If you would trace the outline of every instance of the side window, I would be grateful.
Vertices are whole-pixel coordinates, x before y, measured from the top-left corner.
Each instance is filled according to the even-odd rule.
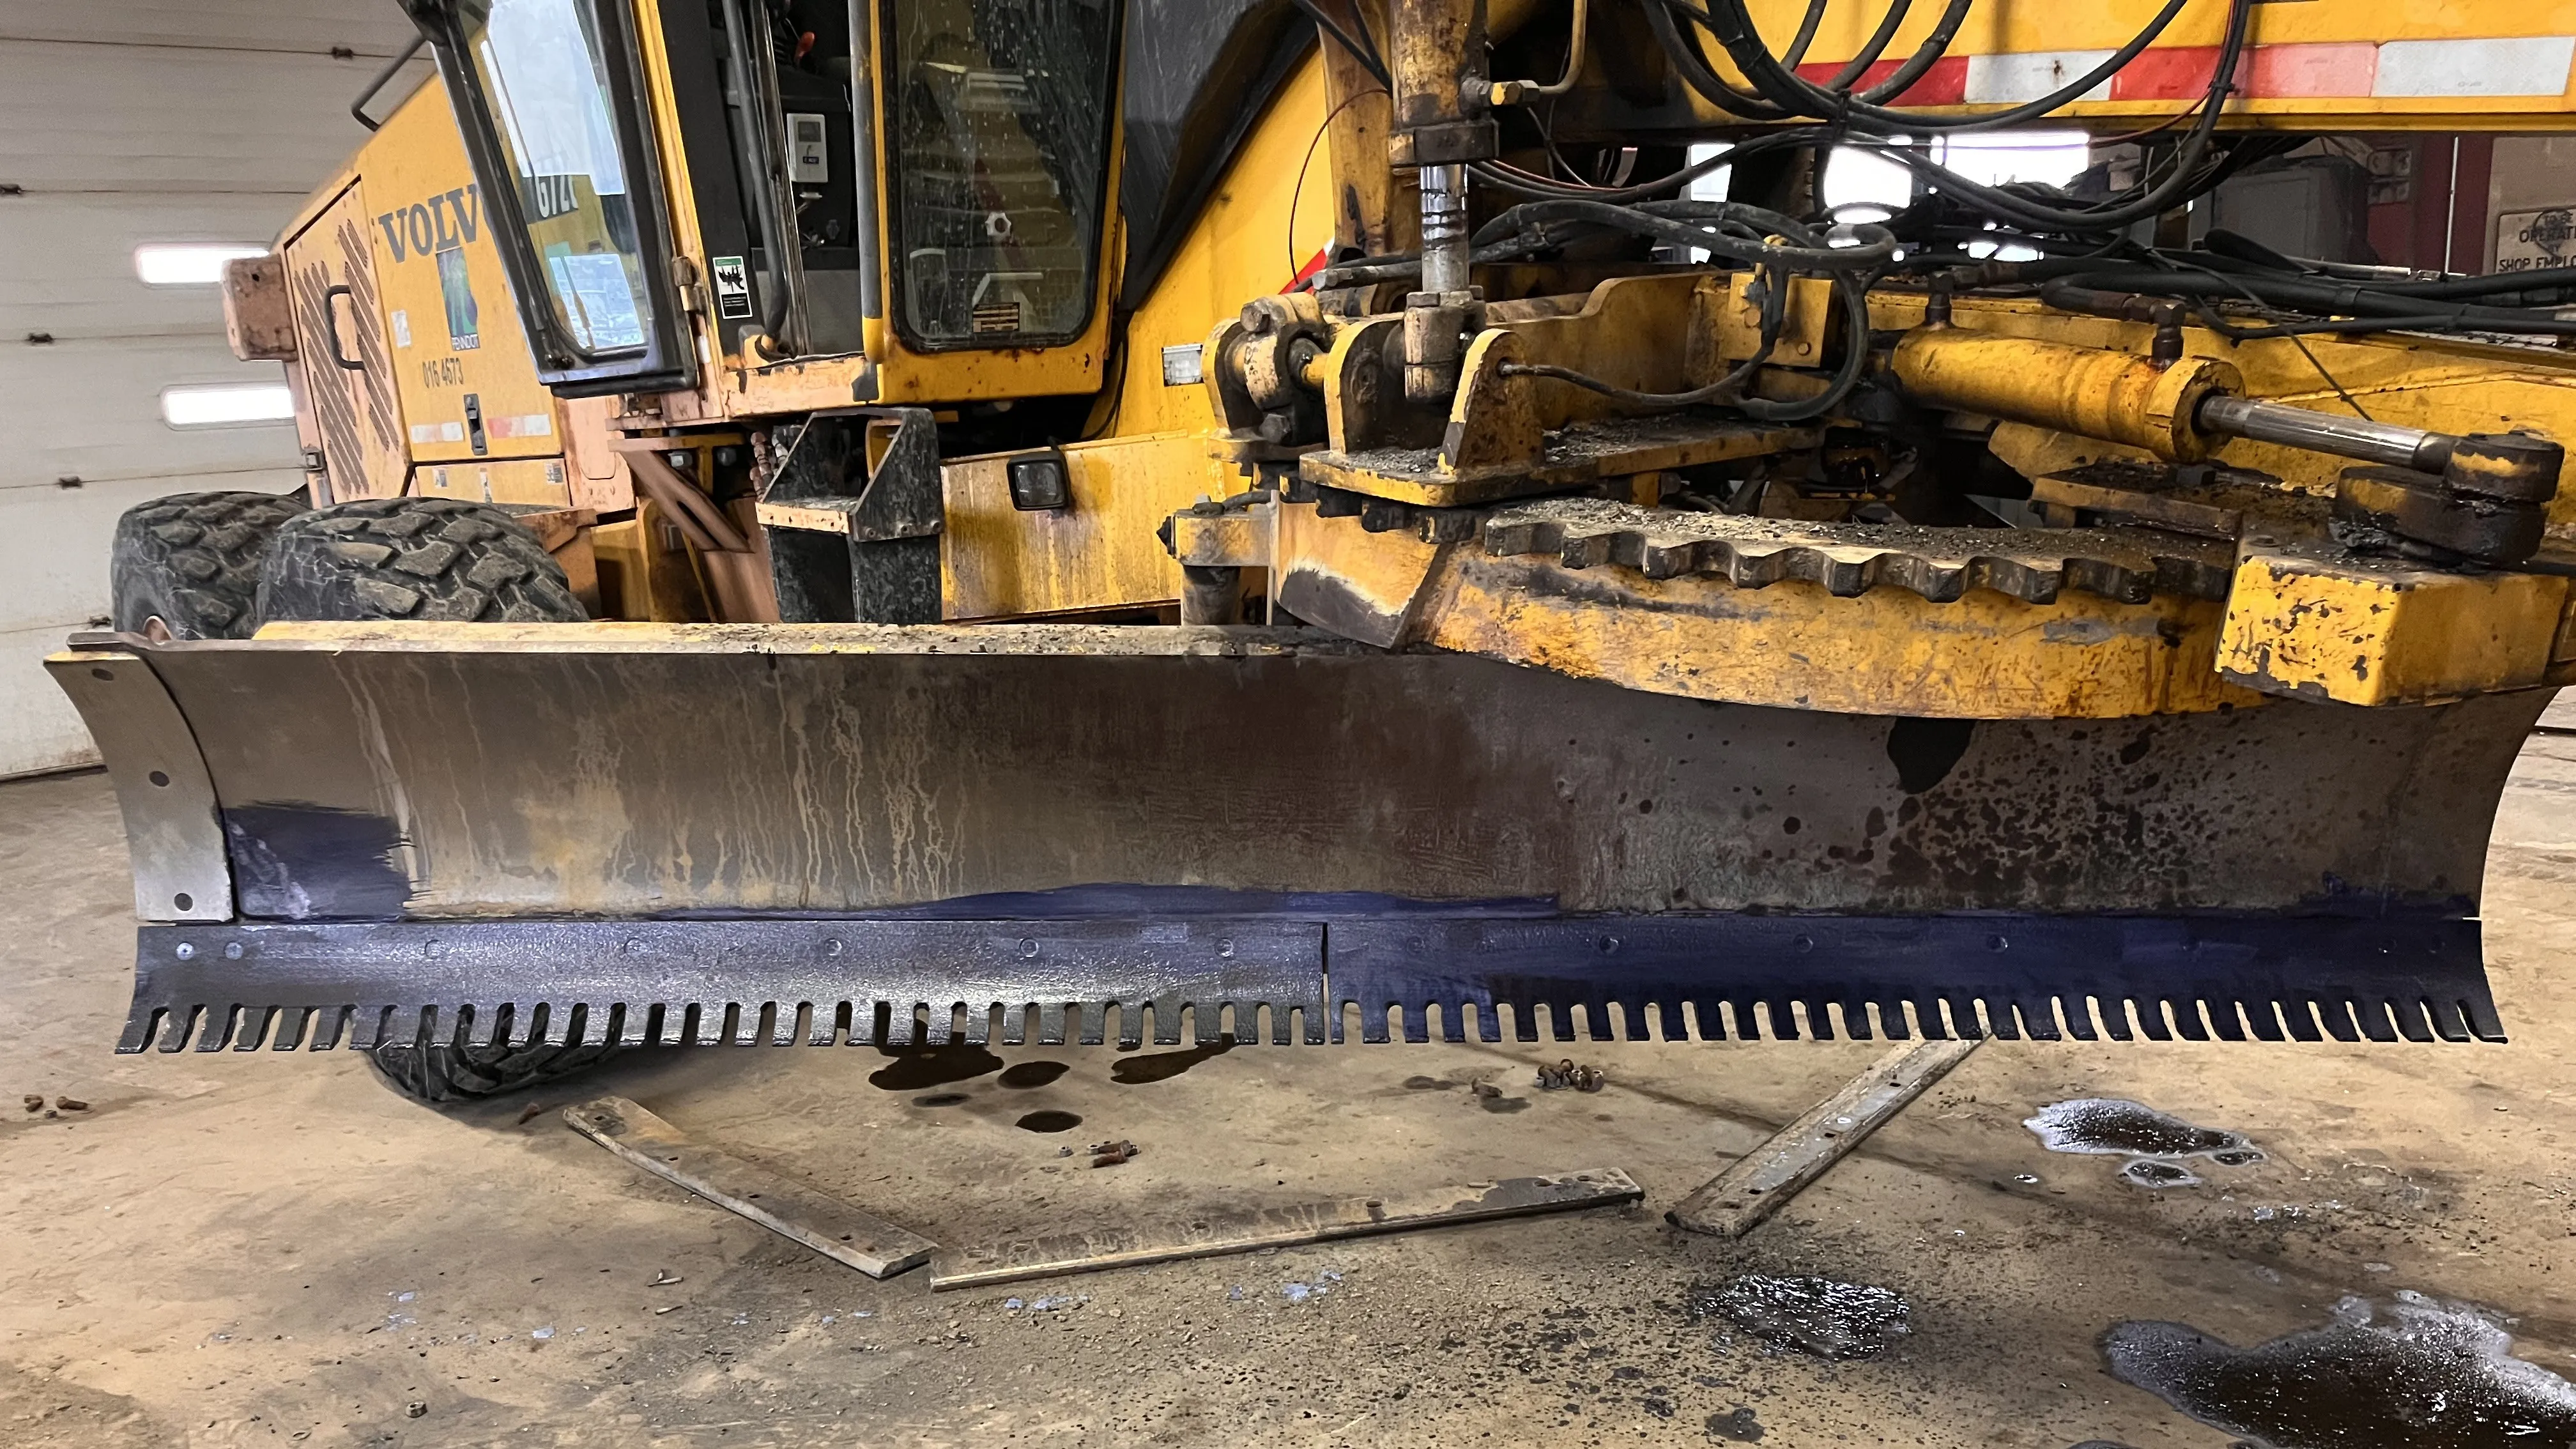
[[[628,8],[617,0],[413,0],[431,38],[544,381],[567,397],[687,383],[692,360],[669,297],[667,232]],[[451,337],[480,338],[472,297],[448,293]]]
[[[889,0],[886,64],[888,151],[895,174],[890,222],[898,322],[908,344],[922,350],[1053,345],[1071,341],[1087,327],[1095,301],[1105,212],[1118,12],[1116,0]]]
[[[524,223],[538,258],[549,301],[578,349],[596,357],[636,351],[647,345],[642,317],[643,263],[633,206],[612,123],[608,79],[593,15],[579,0],[494,0],[479,27],[468,26],[473,58],[514,176]]]

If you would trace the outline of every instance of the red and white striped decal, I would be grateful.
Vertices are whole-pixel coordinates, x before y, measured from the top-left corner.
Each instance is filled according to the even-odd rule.
[[[2393,99],[2564,96],[2576,55],[2576,36],[2563,36],[2279,44],[2254,47],[2238,62],[2238,98],[2370,98]],[[2112,51],[2082,50],[1945,57],[1892,103],[1906,105],[2015,104],[2046,96],[2105,61]],[[2220,46],[2150,48],[2082,99],[2089,101],[2193,100],[2206,92],[2220,55]],[[1842,62],[1808,62],[1797,67],[1800,76],[1822,84],[1840,73]],[[1866,70],[1855,90],[1881,83],[1898,68],[1899,60],[1882,60]]]

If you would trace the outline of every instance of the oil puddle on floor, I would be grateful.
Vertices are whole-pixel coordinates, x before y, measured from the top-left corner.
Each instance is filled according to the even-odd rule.
[[[887,1091],[910,1091],[970,1079],[1003,1069],[1003,1061],[983,1046],[959,1043],[903,1047],[882,1046],[877,1049],[892,1061],[869,1076],[870,1084]]]
[[[1818,1277],[1779,1277],[1747,1273],[1718,1286],[1693,1286],[1686,1300],[1686,1313],[1694,1323],[1718,1316],[1763,1339],[1831,1359],[1869,1358],[1911,1332],[1909,1305],[1891,1289]]]
[[[2135,1321],[2117,1325],[2102,1337],[2102,1351],[2112,1376],[2156,1395],[2189,1417],[2247,1439],[2258,1449],[2501,1449],[2576,1444],[2576,1384],[2511,1354],[2511,1336],[2495,1315],[2473,1306],[2401,1290],[2386,1304],[2351,1296],[2336,1305],[2331,1322],[2240,1349],[2180,1323]]]
[[[1230,1051],[1238,1044],[1229,1034],[1214,1042],[1183,1050],[1132,1054],[1122,1057],[1113,1064],[1111,1075],[1113,1082],[1125,1085],[1145,1084],[1163,1081],[1180,1075],[1200,1063]]]
[[[2082,1097],[2047,1105],[2022,1124],[2037,1135],[2047,1150],[2064,1153],[2125,1156],[2131,1159],[2119,1172],[2124,1181],[2150,1188],[2189,1187],[2203,1181],[2188,1163],[2196,1158],[2232,1168],[2265,1161],[2265,1154],[2241,1133],[2201,1127],[2131,1100]]]
[[[1067,1131],[1081,1124],[1083,1119],[1077,1114],[1059,1110],[1040,1110],[1027,1113],[1018,1118],[1015,1125],[1023,1130],[1040,1133],[1057,1133]]]
[[[997,1080],[1001,1087],[1013,1089],[1032,1089],[1050,1084],[1066,1073],[1070,1068],[1066,1062],[1041,1060],[1016,1063],[1005,1069]]]

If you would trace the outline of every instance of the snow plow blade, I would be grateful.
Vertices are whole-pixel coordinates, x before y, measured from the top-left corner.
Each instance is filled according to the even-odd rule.
[[[1958,1036],[2264,1040],[2501,1040],[2474,914],[2488,831],[2507,770],[2546,692],[2372,710],[2298,702],[2133,720],[1931,721],[1707,704],[1451,654],[1387,654],[1307,631],[1083,626],[301,625],[234,642],[85,635],[47,662],[99,740],[125,812],[138,889],[137,988],[121,1051],[322,1048],[392,1040],[848,1043],[1633,1039]]]

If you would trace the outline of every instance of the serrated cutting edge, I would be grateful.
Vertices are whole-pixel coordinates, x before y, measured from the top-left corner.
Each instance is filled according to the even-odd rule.
[[[1334,1023],[1355,1009],[1366,1041],[1431,1039],[1434,1007],[1441,1040],[1504,1040],[1498,1008],[1510,1007],[1514,1040],[1737,1039],[1968,1037],[2099,1040],[2500,1041],[2505,1037],[2482,967],[2478,922],[2454,918],[1998,916],[1844,917],[1732,916],[1720,942],[1687,916],[1373,923],[1336,927],[1332,939]]]
[[[1555,498],[1501,509],[1484,520],[1484,545],[1492,556],[1554,555],[1569,569],[1619,565],[1658,579],[1710,574],[1751,589],[1793,578],[1819,584],[1836,596],[1855,597],[1874,587],[1903,588],[1933,602],[1954,602],[1972,588],[1987,588],[2033,604],[2046,604],[2069,589],[2136,604],[2160,592],[2223,600],[2232,574],[2233,550],[2226,544],[2143,530],[1926,528],[1899,524],[1825,523],[1655,509],[1597,499]]]
[[[137,988],[120,1052],[372,1047],[381,1042],[761,1044],[1180,1043],[1185,1019],[1195,1040],[1324,1040],[1321,925],[1300,921],[1196,918],[1147,922],[826,920],[420,922],[141,928]]]
[[[1365,917],[980,921],[798,920],[420,922],[145,926],[138,934],[138,980],[120,1052],[372,1047],[382,1042],[791,1044],[1102,1043],[1405,1041],[1979,1037],[2099,1040],[2504,1040],[2482,965],[2478,921],[2451,917],[2225,916],[1397,915]]]

